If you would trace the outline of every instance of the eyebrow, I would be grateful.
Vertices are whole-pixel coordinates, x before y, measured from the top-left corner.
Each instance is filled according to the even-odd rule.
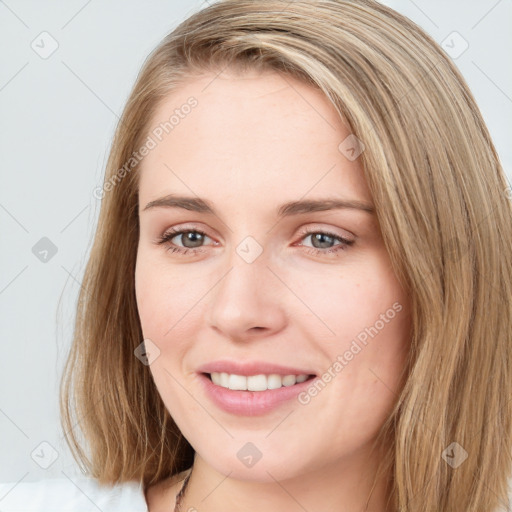
[[[370,214],[374,214],[374,207],[368,204],[358,200],[345,200],[334,198],[333,199],[327,198],[326,199],[293,201],[283,204],[278,211],[278,216],[281,217],[313,212],[337,209],[353,209],[362,211]]]
[[[281,205],[277,211],[277,216],[280,218],[296,215],[338,209],[353,209],[362,211],[372,215],[376,212],[373,206],[364,202],[357,200],[348,200],[336,198],[324,198],[326,199],[304,200],[291,201]],[[218,216],[214,208],[210,202],[204,199],[196,197],[179,196],[170,194],[150,202],[144,207],[143,211],[147,211],[156,208],[179,208],[196,212],[209,214]]]

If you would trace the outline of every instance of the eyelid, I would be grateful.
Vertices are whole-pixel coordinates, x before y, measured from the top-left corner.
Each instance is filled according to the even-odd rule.
[[[322,225],[317,223],[315,224],[311,224],[304,227],[300,228],[299,233],[301,236],[309,234],[318,232],[322,232],[330,235],[336,237],[342,238],[348,242],[355,242],[357,238],[354,234],[346,230],[342,230],[347,234],[342,233],[338,233],[337,230],[342,228],[337,228],[325,227]]]
[[[178,234],[184,232],[199,232],[212,239],[219,238],[217,235],[209,234],[212,230],[211,228],[203,227],[197,224],[178,224],[178,225],[167,228],[156,238],[160,239],[164,236],[171,233]]]
[[[354,234],[346,230],[343,230],[350,236],[338,233],[330,227],[327,228],[318,223],[317,223],[304,226],[299,229],[297,236],[301,236],[299,241],[307,235],[314,233],[321,232],[328,235],[341,238],[349,243],[355,242],[357,238]],[[195,225],[190,225],[187,224],[183,225],[174,226],[165,230],[161,236],[158,236],[157,240],[162,240],[166,235],[170,234],[177,235],[183,232],[191,231],[200,233],[213,240],[215,238],[208,234],[207,229],[203,229]]]

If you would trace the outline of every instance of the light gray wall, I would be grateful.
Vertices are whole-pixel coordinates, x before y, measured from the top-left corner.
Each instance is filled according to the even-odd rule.
[[[0,481],[28,481],[73,474],[79,470],[63,440],[58,418],[57,390],[65,356],[69,348],[75,304],[100,205],[92,191],[101,184],[108,151],[115,124],[144,58],[160,39],[190,13],[207,4],[199,0],[152,0],[144,2],[113,0],[106,2],[80,0],[68,1],[7,0],[0,3],[0,38],[2,62],[0,69],[0,153],[1,157],[0,220],[1,237],[0,266],[1,355],[0,360]],[[512,7],[508,1],[389,0],[384,3],[407,15],[425,29],[439,42],[446,40],[452,52],[460,53],[464,39],[469,46],[455,61],[471,87],[490,130],[511,183],[512,69],[506,56],[511,54],[512,36],[509,25]],[[33,253],[49,249],[45,263]]]

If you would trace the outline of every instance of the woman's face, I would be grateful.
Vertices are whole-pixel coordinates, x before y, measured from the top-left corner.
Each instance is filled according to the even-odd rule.
[[[320,92],[288,77],[268,72],[261,74],[203,76],[189,81],[162,103],[153,118],[140,177],[139,203],[140,231],[136,270],[136,297],[152,375],[160,395],[175,422],[203,461],[216,471],[242,479],[270,481],[269,473],[280,480],[330,465],[346,465],[366,452],[396,400],[409,342],[409,309],[406,297],[393,272],[375,214],[357,207],[334,207],[330,200],[372,206],[354,138],[339,120],[334,109]],[[260,367],[259,363],[284,367],[281,373],[317,375],[313,380],[268,391],[227,390],[204,377],[204,365],[220,361],[227,363],[257,363],[227,372],[243,376],[266,375],[250,380],[251,386],[281,381],[267,375],[280,373],[279,369]],[[234,389],[245,380],[227,376],[222,382]],[[171,231],[185,231],[160,244],[159,239]],[[189,198],[179,207],[168,199]]]

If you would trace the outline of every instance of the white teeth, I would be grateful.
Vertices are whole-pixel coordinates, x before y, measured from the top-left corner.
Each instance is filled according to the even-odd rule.
[[[246,376],[242,376],[231,374],[229,376],[229,389],[234,390],[247,390],[247,378]]]
[[[281,387],[282,387],[282,380],[280,375],[275,374],[271,374],[266,377],[267,381],[267,389],[277,389]]]
[[[247,377],[247,390],[252,391],[259,391],[267,389],[267,380],[266,376],[261,374],[262,375],[259,375]]]
[[[227,373],[223,372],[221,373],[220,374],[220,382],[215,383],[219,385],[220,385],[226,388],[229,388],[229,376]]]
[[[213,383],[219,386],[233,390],[263,391],[269,389],[277,389],[283,386],[291,386],[297,383],[303,382],[309,378],[307,374],[281,376],[277,374],[266,375],[262,374],[251,376],[244,376],[233,374],[229,374],[225,372],[211,372],[211,378]]]

